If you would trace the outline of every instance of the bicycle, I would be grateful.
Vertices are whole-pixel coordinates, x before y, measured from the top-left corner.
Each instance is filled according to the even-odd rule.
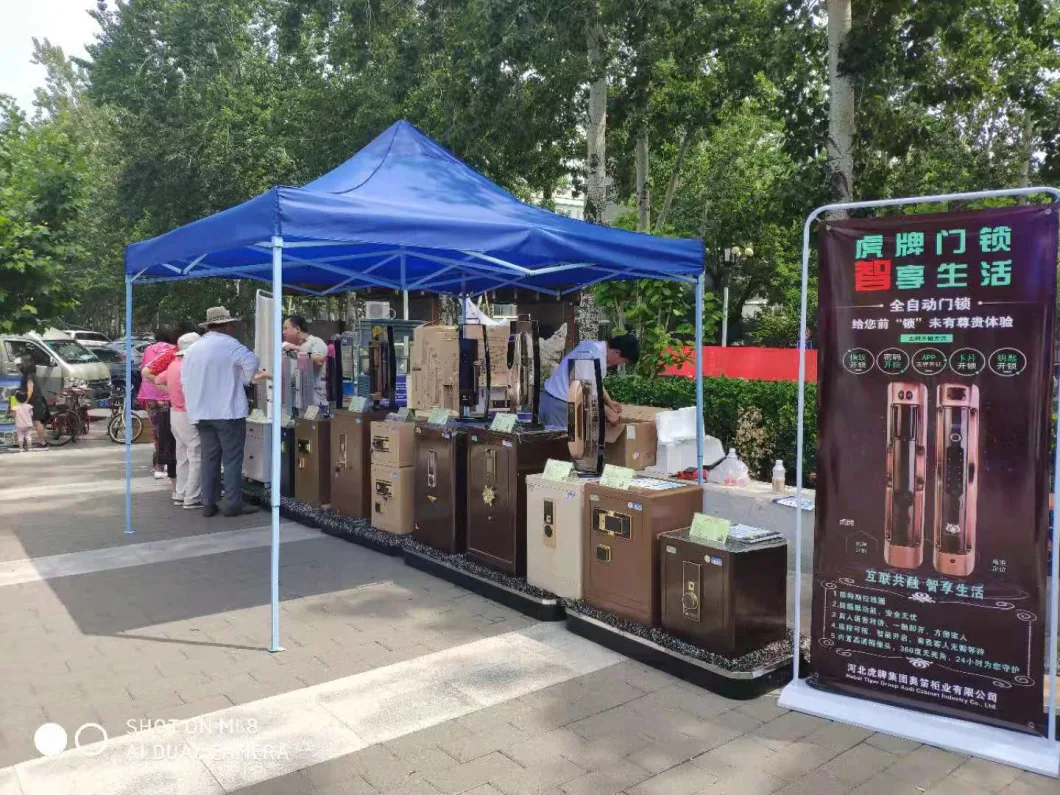
[[[110,401],[111,414],[108,420],[107,430],[108,436],[112,442],[119,444],[125,444],[125,399],[126,391],[123,383],[115,381],[112,385],[112,391]],[[131,415],[131,432],[132,442],[136,442],[139,438],[143,431],[143,420],[133,411]]]
[[[87,404],[87,391],[80,389],[64,389],[59,396],[63,399],[62,405],[57,407],[45,425],[45,440],[48,446],[57,447],[76,441],[78,437],[84,433],[84,426],[82,418],[82,410]]]

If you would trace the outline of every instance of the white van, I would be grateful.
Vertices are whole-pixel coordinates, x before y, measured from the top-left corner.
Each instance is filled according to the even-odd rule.
[[[36,363],[38,379],[49,403],[53,405],[61,401],[61,393],[64,388],[83,388],[88,390],[89,396],[97,405],[109,399],[111,390],[110,370],[89,349],[69,337],[44,340],[37,334],[32,333],[24,335],[0,335],[0,376],[18,377],[21,358],[25,354],[30,354]]]

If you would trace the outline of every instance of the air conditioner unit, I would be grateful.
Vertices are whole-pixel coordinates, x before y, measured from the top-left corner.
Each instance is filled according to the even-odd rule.
[[[388,319],[392,318],[390,303],[383,301],[365,301],[365,318],[371,320]]]
[[[514,319],[518,318],[517,304],[495,304],[493,308],[493,319]]]

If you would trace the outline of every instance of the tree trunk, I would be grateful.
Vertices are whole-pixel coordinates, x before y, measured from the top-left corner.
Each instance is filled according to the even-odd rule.
[[[853,195],[853,140],[855,128],[855,102],[853,88],[849,78],[840,74],[841,49],[851,29],[852,17],[850,0],[828,0],[828,19],[830,100],[828,156],[833,199],[843,202],[850,201]],[[838,217],[846,213],[837,213]]]
[[[656,220],[655,231],[661,233],[670,210],[678,183],[684,159],[691,144],[693,135],[686,130],[683,134],[665,196],[662,208]]]
[[[1034,154],[1034,129],[1033,118],[1029,112],[1025,112],[1024,128],[1023,132],[1024,156],[1020,171],[1019,187],[1024,188],[1030,187],[1030,179],[1031,167]],[[1019,198],[1019,204],[1024,205],[1028,204],[1028,197],[1024,196]]]
[[[639,126],[635,144],[635,160],[637,211],[638,215],[637,232],[651,232],[650,210],[651,206],[649,159],[649,150],[648,131],[645,124]]]
[[[604,68],[604,35],[598,7],[594,10],[594,16],[588,23],[587,38],[588,64],[591,82],[589,90],[587,144],[587,167],[585,220],[595,223],[602,223],[606,200],[606,139],[607,89],[606,72]]]

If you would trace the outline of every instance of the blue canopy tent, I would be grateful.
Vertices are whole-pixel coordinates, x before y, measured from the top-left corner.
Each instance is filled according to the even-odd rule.
[[[373,287],[474,295],[504,287],[517,287],[559,297],[607,280],[649,278],[682,281],[696,286],[696,351],[702,348],[703,248],[701,241],[664,238],[589,224],[525,204],[471,168],[405,121],[398,121],[338,168],[300,188],[278,186],[237,206],[128,247],[125,254],[127,348],[131,342],[133,284],[217,277],[271,281],[274,300],[274,350],[279,351],[283,287],[316,296]],[[272,489],[272,651],[279,650],[278,607],[279,493]],[[130,404],[126,405],[126,534],[132,534]],[[273,412],[272,483],[280,482],[280,412]],[[702,471],[702,368],[697,364],[697,401],[700,427],[699,460]],[[131,355],[127,355],[127,383],[131,383]]]

